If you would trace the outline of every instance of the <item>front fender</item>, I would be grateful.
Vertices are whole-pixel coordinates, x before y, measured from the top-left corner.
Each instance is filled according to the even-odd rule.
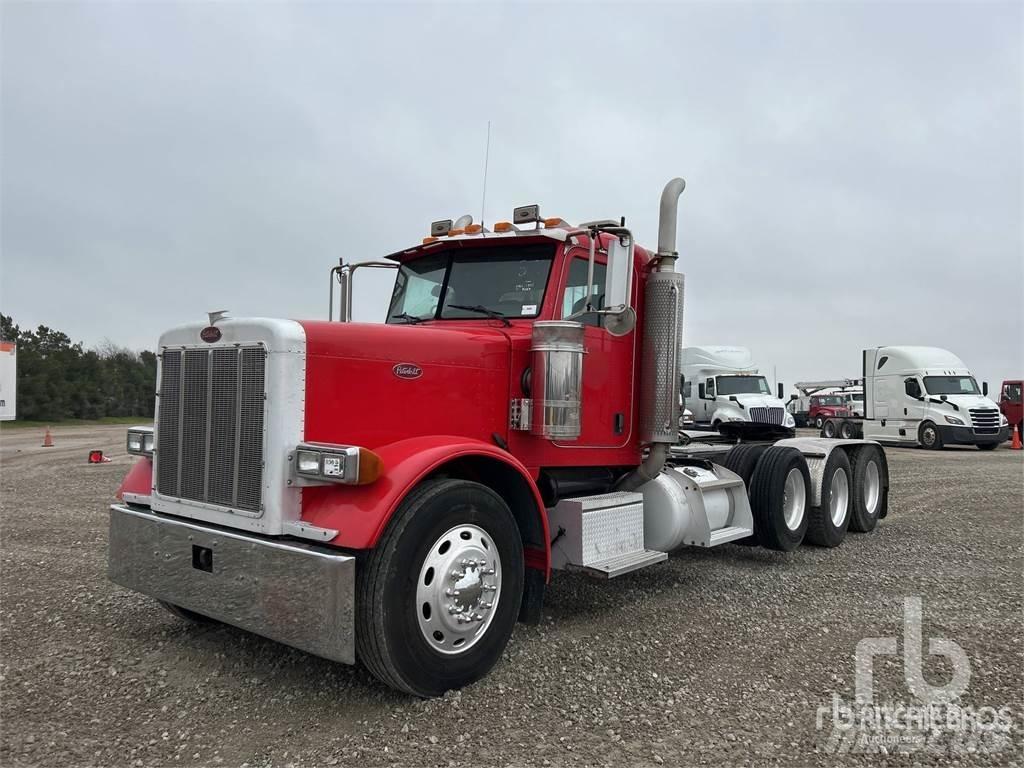
[[[743,421],[749,421],[749,417],[746,412],[736,407],[718,407],[713,413],[711,421],[713,423],[716,421],[723,423],[728,423],[731,418],[741,417]]]
[[[115,495],[118,500],[133,502],[143,501],[148,505],[152,490],[152,479],[153,463],[151,458],[143,457],[134,463],[120,484]]]
[[[375,546],[391,517],[406,494],[424,478],[443,465],[455,459],[476,456],[496,460],[515,470],[530,487],[546,545],[550,541],[544,505],[531,473],[514,456],[489,443],[462,437],[441,435],[410,438],[373,449],[382,459],[383,472],[375,482],[362,486],[329,485],[302,488],[302,519],[309,524],[340,531],[330,544],[353,549],[365,549]]]

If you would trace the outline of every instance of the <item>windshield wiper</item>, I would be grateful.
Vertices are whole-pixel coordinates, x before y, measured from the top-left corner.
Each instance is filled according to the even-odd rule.
[[[391,315],[389,319],[403,319],[407,321],[407,324],[414,324],[422,322],[427,318],[411,315],[405,312],[402,312]]]
[[[447,306],[451,308],[460,309],[484,314],[491,318],[501,320],[505,326],[511,326],[510,322],[505,315],[495,310],[493,310],[481,305],[473,305],[473,306],[457,304],[448,304]]]

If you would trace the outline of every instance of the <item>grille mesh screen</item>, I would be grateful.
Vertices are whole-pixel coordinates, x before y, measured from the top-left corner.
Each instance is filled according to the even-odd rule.
[[[215,504],[253,512],[260,511],[262,499],[264,400],[266,353],[262,347],[242,347],[183,350],[165,350],[161,359],[161,379],[157,427],[157,490],[161,495]]]

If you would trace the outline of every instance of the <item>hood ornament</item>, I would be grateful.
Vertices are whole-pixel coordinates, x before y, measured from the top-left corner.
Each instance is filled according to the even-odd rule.
[[[226,317],[228,313],[228,310],[217,310],[215,311],[208,312],[209,321],[209,325],[213,326],[220,320]]]

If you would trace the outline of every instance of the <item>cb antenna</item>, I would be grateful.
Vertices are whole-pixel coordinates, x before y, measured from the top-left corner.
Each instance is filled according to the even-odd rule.
[[[483,182],[481,208],[481,216],[480,220],[482,233],[485,221],[484,216],[485,212],[486,196],[488,169],[489,154],[490,134],[491,122],[488,120],[487,125],[484,168],[483,173]]]

